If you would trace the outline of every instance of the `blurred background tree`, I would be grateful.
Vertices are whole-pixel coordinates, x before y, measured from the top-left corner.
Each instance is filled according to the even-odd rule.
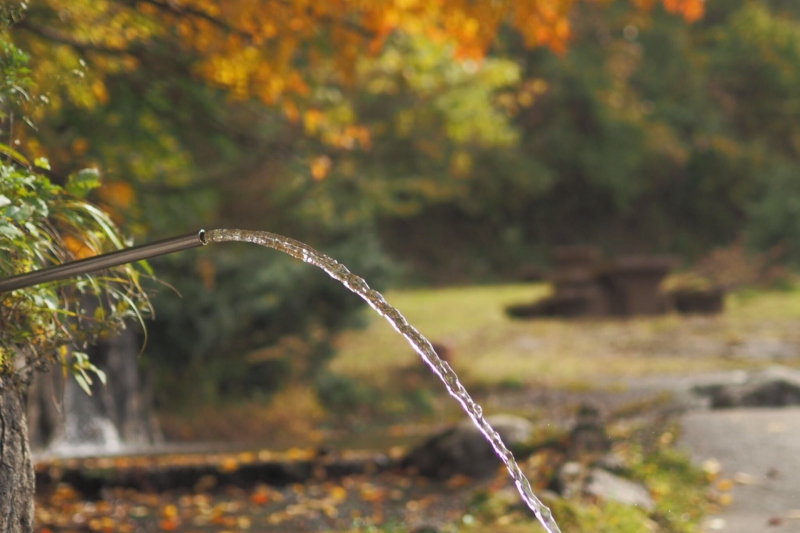
[[[561,55],[548,48],[528,49],[516,33],[503,32],[491,55],[515,60],[522,70],[513,90],[499,92],[494,102],[506,110],[519,138],[512,151],[492,151],[486,167],[479,158],[471,170],[480,188],[457,200],[434,203],[411,217],[382,219],[380,226],[383,244],[397,256],[412,262],[421,277],[430,281],[509,278],[521,263],[537,264],[547,260],[547,248],[556,244],[595,243],[612,253],[674,252],[690,260],[712,249],[744,238],[757,253],[783,246],[786,259],[797,263],[795,189],[797,182],[797,135],[798,9],[791,3],[733,1],[708,3],[706,16],[690,26],[657,6],[645,12],[620,1],[607,8],[582,3],[573,10],[569,48]],[[469,233],[470,239],[454,238]]]

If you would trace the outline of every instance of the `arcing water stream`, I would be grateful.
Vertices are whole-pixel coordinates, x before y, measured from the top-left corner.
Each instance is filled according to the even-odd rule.
[[[413,327],[408,322],[399,311],[389,304],[380,293],[370,288],[362,278],[350,272],[344,265],[300,242],[272,233],[261,231],[235,230],[213,230],[205,232],[205,241],[209,243],[231,241],[249,242],[272,248],[319,267],[362,298],[383,317],[408,341],[446,386],[448,391],[462,406],[479,429],[491,444],[498,456],[502,459],[515,482],[518,490],[523,499],[549,533],[561,533],[550,511],[535,495],[528,480],[498,434],[484,418],[481,407],[473,400],[449,365],[438,357],[430,342]]]

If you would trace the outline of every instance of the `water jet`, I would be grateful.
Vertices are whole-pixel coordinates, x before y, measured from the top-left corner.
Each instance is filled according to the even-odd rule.
[[[75,276],[107,268],[204,245],[214,242],[248,242],[272,248],[318,267],[363,299],[379,314],[385,318],[399,334],[407,340],[430,368],[443,382],[451,396],[459,402],[503,462],[511,475],[523,500],[549,533],[561,533],[550,511],[534,494],[529,481],[498,434],[486,420],[481,407],[470,396],[448,363],[439,358],[430,342],[410,324],[400,312],[386,301],[382,294],[370,288],[364,279],[350,272],[344,265],[301,242],[277,234],[261,231],[218,229],[187,234],[131,248],[116,251],[16,276],[0,281],[0,293]]]

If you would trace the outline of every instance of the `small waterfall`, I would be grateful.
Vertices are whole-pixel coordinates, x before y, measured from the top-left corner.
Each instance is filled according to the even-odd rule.
[[[148,384],[137,365],[140,343],[133,326],[129,325],[122,331],[87,348],[90,358],[106,375],[109,386],[103,386],[97,379],[91,387],[93,396],[88,396],[72,377],[62,378],[60,367],[53,367],[50,372],[38,375],[28,393],[28,410],[31,440],[45,455],[68,456],[106,455],[144,451],[163,441],[160,430],[152,417]],[[92,300],[83,303],[91,310]]]
[[[389,304],[380,293],[370,288],[364,280],[333,259],[300,242],[270,232],[241,230],[212,230],[205,233],[206,242],[219,242],[234,241],[254,243],[280,251],[320,268],[365,300],[375,311],[388,320],[395,329],[407,340],[434,372],[444,383],[448,391],[462,406],[475,424],[491,444],[498,456],[502,459],[514,481],[521,496],[540,522],[549,533],[561,533],[553,517],[551,512],[534,494],[529,481],[498,434],[484,418],[481,407],[470,396],[450,366],[439,358],[428,340],[409,324],[399,311]]]
[[[63,401],[64,425],[63,430],[47,448],[47,454],[62,456],[108,455],[121,452],[122,447],[122,441],[119,433],[113,422],[106,416],[99,412],[96,402],[81,389],[73,379],[69,378],[65,384]]]

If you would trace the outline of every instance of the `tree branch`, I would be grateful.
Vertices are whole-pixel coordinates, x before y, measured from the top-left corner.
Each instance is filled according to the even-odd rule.
[[[179,5],[171,1],[147,0],[118,0],[121,4],[135,8],[136,4],[145,4],[150,5],[168,13],[179,16],[185,16],[187,15],[204,20],[223,30],[239,36],[251,43],[252,43],[253,36],[249,33],[234,27],[225,21],[213,16],[207,12],[193,7]]]
[[[134,8],[137,3],[143,3],[157,8],[161,10],[175,15],[182,16],[189,15],[209,22],[221,29],[239,36],[252,43],[253,35],[246,31],[235,27],[227,22],[200,9],[188,6],[182,6],[168,0],[117,0],[123,4]],[[350,21],[342,20],[337,20],[330,16],[317,16],[317,19],[321,22],[339,25],[346,29],[354,32],[365,38],[373,38],[377,35],[367,29]],[[291,3],[286,0],[270,0],[287,7],[291,7]],[[311,13],[311,8],[309,7],[306,12],[311,16],[316,16]]]
[[[111,55],[133,55],[132,49],[127,48],[121,48],[102,46],[78,40],[71,36],[54,28],[45,26],[41,27],[33,25],[25,18],[17,23],[15,27],[33,34],[39,37],[55,43],[67,45],[82,53],[90,52],[94,52]]]

